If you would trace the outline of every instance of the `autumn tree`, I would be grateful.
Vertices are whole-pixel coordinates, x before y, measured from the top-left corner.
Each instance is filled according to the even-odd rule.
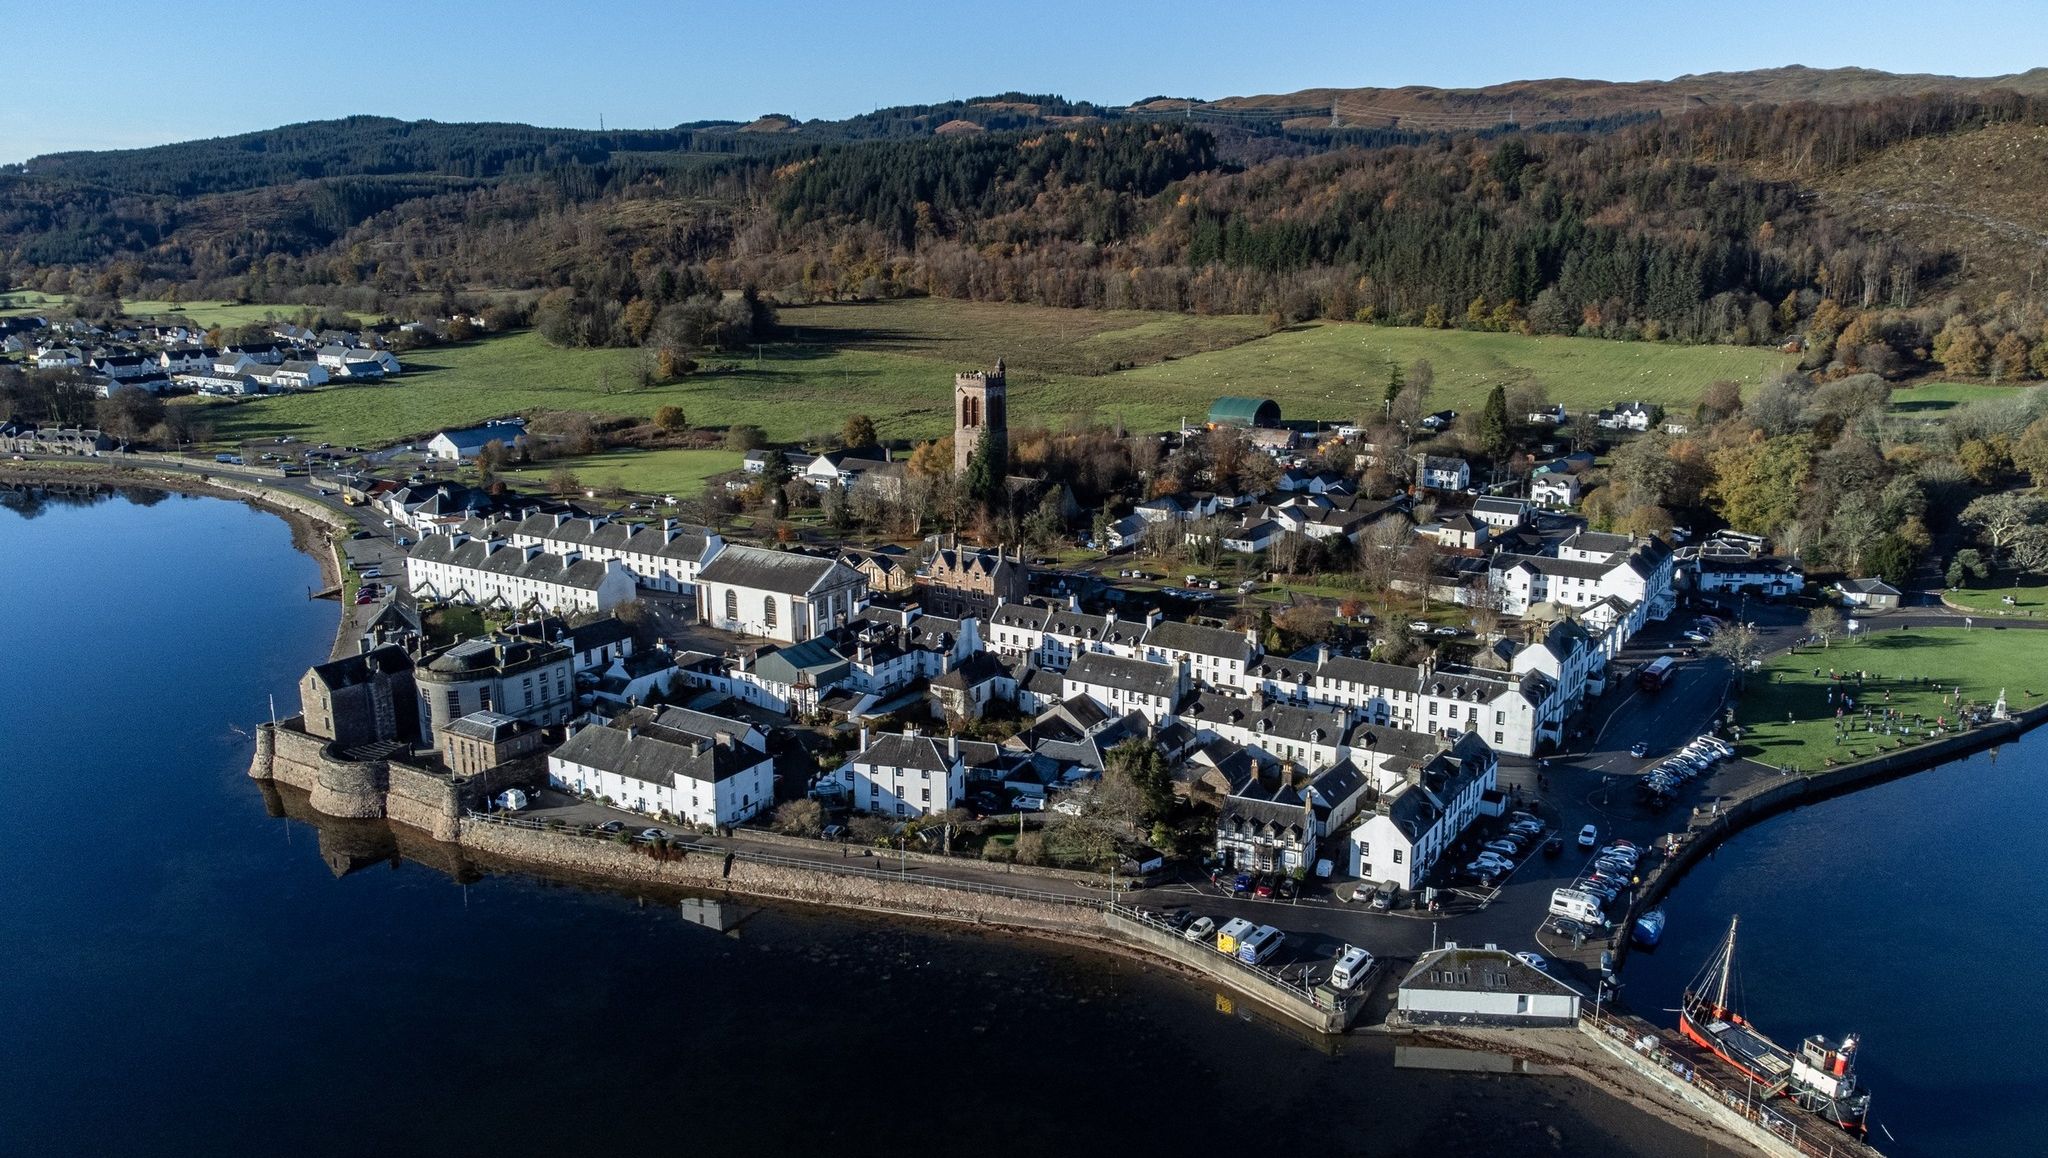
[[[878,445],[878,438],[873,421],[865,414],[854,414],[846,418],[842,430],[842,444],[849,448],[866,448]]]
[[[675,433],[687,430],[690,426],[687,417],[681,406],[666,404],[657,408],[653,416],[653,421],[657,428],[667,433]]]

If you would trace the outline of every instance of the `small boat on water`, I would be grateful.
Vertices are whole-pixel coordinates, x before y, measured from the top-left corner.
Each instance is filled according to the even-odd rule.
[[[1864,1133],[1870,1095],[1862,1089],[1855,1072],[1856,1037],[1850,1033],[1837,1042],[1816,1034],[1805,1039],[1795,1055],[1761,1033],[1738,1011],[1739,991],[1731,998],[1737,919],[1733,919],[1720,947],[1685,992],[1680,1013],[1680,1028],[1685,1037],[1711,1052],[1760,1085],[1765,1096],[1783,1096],[1857,1134]]]
[[[1660,908],[1655,908],[1635,919],[1632,931],[1632,939],[1635,944],[1648,948],[1656,945],[1660,940],[1666,924],[1666,913]]]

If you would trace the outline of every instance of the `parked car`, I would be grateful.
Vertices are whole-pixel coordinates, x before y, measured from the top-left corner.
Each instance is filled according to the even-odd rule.
[[[1550,969],[1547,960],[1539,954],[1529,951],[1520,951],[1513,954],[1515,958],[1534,969],[1547,973]]]
[[[1275,883],[1275,893],[1280,899],[1289,900],[1295,899],[1298,894],[1298,886],[1292,878],[1283,876],[1277,879]]]
[[[1703,644],[1708,642],[1709,636],[1704,632],[1697,630],[1688,630],[1683,633],[1683,638],[1691,642]]]
[[[1484,850],[1493,852],[1505,857],[1518,856],[1521,851],[1520,847],[1511,841],[1503,840],[1495,840],[1487,843],[1483,846]]]
[[[835,823],[824,826],[821,832],[821,839],[828,841],[840,841],[846,838],[847,830],[843,825]]]
[[[1543,854],[1547,857],[1555,857],[1561,854],[1564,846],[1561,836],[1553,835],[1543,846]]]
[[[1639,741],[1631,746],[1630,750],[1630,754],[1633,758],[1640,759],[1645,758],[1649,752],[1649,747],[1647,743]]]
[[[614,820],[603,823],[599,826],[598,831],[606,833],[617,833],[623,830],[624,826],[621,821]]]
[[[1411,631],[1419,633],[1429,633],[1432,629],[1432,625],[1427,621],[1419,620],[1409,622],[1408,627]]]
[[[1432,634],[1439,637],[1455,637],[1459,634],[1459,630],[1454,627],[1445,626],[1434,628]]]
[[[664,839],[669,835],[663,830],[656,827],[651,827],[641,831],[638,839],[649,841]]]
[[[1578,843],[1581,848],[1590,850],[1596,847],[1598,843],[1597,826],[1589,823],[1582,827],[1578,836]]]
[[[1234,894],[1241,895],[1251,892],[1254,886],[1254,880],[1251,873],[1238,873],[1232,882],[1231,890]]]
[[[1263,874],[1257,878],[1252,890],[1254,896],[1260,898],[1272,898],[1275,893],[1274,882]]]
[[[1183,934],[1185,939],[1192,942],[1199,942],[1207,940],[1215,933],[1216,923],[1211,917],[1203,916],[1194,919]]]

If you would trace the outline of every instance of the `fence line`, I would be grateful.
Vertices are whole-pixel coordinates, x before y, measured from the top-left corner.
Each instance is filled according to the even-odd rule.
[[[1610,1014],[1582,1011],[1582,1019],[1673,1077],[1694,1087],[1810,1158],[1869,1158],[1875,1151],[1841,1133],[1839,1127],[1828,1125],[1825,1130],[1837,1132],[1838,1138],[1810,1128],[1803,1133],[1792,1119],[1770,1108],[1770,1098],[1721,1084],[1666,1048],[1664,1036],[1646,1023],[1625,1021]]]

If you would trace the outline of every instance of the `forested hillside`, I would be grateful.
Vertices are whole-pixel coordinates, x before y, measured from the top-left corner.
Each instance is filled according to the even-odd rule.
[[[1930,309],[1949,294],[1970,308],[1969,263],[1922,232],[1907,239],[1815,197],[1831,178],[1905,144],[2048,121],[2048,99],[2017,93],[1936,92],[1847,102],[1714,107],[1557,130],[1450,132],[1284,126],[1280,117],[1215,126],[1157,104],[1123,111],[1023,94],[877,112],[848,122],[763,121],[612,133],[353,119],[163,148],[40,158],[0,177],[0,273],[11,283],[101,299],[195,295],[389,309],[408,298],[554,290],[579,342],[639,344],[648,327],[629,322],[678,299],[749,285],[782,302],[920,294],[1062,306],[1244,313],[1613,337],[1775,344],[1802,335],[1824,364],[1892,372],[1926,362],[1956,308]],[[1835,339],[1859,313],[1873,315],[1841,357]]]

